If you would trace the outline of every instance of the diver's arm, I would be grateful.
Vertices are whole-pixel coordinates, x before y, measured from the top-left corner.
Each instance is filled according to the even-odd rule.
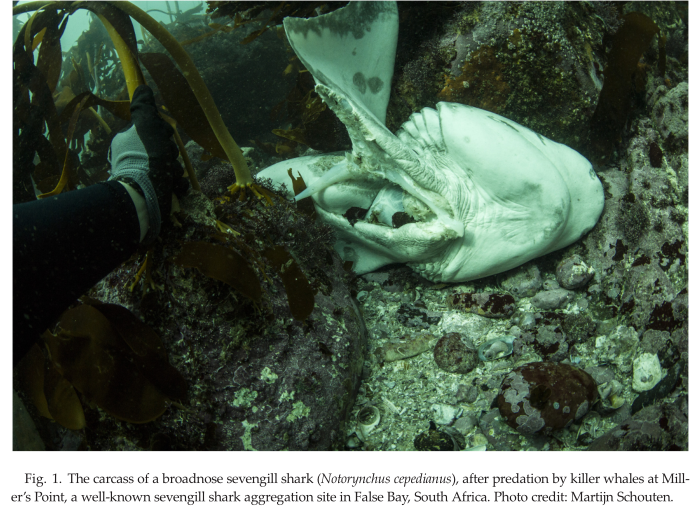
[[[44,199],[15,205],[13,209],[13,337],[14,365],[18,362],[46,329],[80,296],[129,257],[137,249],[142,231],[137,208],[126,186],[116,181],[110,181]]]

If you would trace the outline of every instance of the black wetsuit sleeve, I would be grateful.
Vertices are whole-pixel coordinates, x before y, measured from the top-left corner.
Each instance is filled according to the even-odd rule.
[[[13,361],[15,365],[38,339],[40,334],[56,321],[60,314],[96,283],[129,257],[138,247],[140,230],[136,208],[126,189],[117,181],[110,181],[40,200],[13,205]]]

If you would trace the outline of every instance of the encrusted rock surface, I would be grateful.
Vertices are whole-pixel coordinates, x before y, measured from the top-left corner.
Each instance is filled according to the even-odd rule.
[[[514,369],[505,377],[497,402],[501,414],[509,425],[523,434],[549,433],[566,427],[585,416],[590,410],[597,397],[597,390],[595,382],[585,371],[566,364],[558,364],[546,362],[529,363]]]
[[[439,339],[434,349],[434,359],[439,368],[447,372],[463,374],[472,371],[479,363],[478,353],[470,340],[465,336],[459,333],[452,332],[445,335]]]

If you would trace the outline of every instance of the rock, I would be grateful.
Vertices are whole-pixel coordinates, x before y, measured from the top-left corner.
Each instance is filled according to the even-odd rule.
[[[497,403],[501,415],[505,418],[508,425],[525,435],[531,435],[537,433],[549,434],[553,431],[566,427],[587,414],[598,396],[596,383],[586,372],[566,364],[546,362],[535,362],[518,367],[511,371],[502,384]]]
[[[437,425],[432,421],[430,421],[430,425],[428,430],[424,431],[414,438],[414,448],[419,451],[451,451],[457,448],[457,444],[453,437],[445,432],[437,429]]]
[[[632,369],[633,357],[637,349],[639,341],[638,335],[635,328],[620,325],[610,332],[608,336],[600,335],[595,340],[595,346],[594,353],[600,363],[610,363],[616,366],[621,374],[628,375]]]
[[[560,288],[559,282],[555,279],[554,279],[549,278],[544,280],[542,286],[543,290],[548,291],[558,289]]]
[[[449,333],[439,339],[434,349],[434,359],[439,368],[450,373],[465,374],[476,368],[479,363],[478,353],[468,338],[459,333]]]
[[[475,385],[461,384],[458,388],[455,398],[458,403],[473,403],[477,400],[478,396],[478,389]]]
[[[434,422],[438,425],[450,425],[454,420],[459,411],[458,407],[446,404],[440,403],[436,403],[431,406]]]
[[[651,389],[640,394],[633,402],[631,406],[631,413],[634,414],[643,408],[668,395],[676,388],[681,376],[682,368],[681,362],[677,362],[673,367],[669,369],[666,376],[656,385]]]
[[[686,395],[671,403],[661,405],[652,405],[642,409],[632,417],[627,419],[618,426],[597,439],[588,447],[588,451],[671,451],[688,449],[688,407]]]
[[[206,173],[199,182],[202,191],[210,200],[228,193],[227,187],[232,185],[235,181],[235,175],[232,167],[230,163],[221,163],[207,169]]]
[[[653,388],[662,378],[662,371],[659,360],[656,354],[644,353],[636,358],[633,363],[633,378],[632,387],[634,391],[639,392],[647,391]]]
[[[668,145],[672,143],[681,144],[688,139],[688,83],[682,82],[668,92],[656,102],[653,108],[653,119],[658,130],[663,138],[668,141]]]
[[[540,290],[542,281],[539,269],[534,265],[529,266],[523,266],[508,272],[503,278],[500,283],[502,288],[510,293],[514,296],[519,298],[532,297]]]
[[[13,451],[45,451],[45,446],[37,430],[35,425],[28,412],[26,407],[14,389],[13,391],[13,400],[12,404],[13,412],[13,438],[12,447]]]
[[[598,385],[614,380],[615,376],[613,371],[610,368],[602,366],[595,366],[584,369],[595,380]]]
[[[434,338],[429,334],[423,334],[418,336],[405,339],[399,342],[389,342],[374,351],[374,354],[380,362],[391,362],[415,356],[430,349],[430,343]]]
[[[489,318],[507,318],[511,316],[515,309],[515,300],[511,295],[505,294],[482,292],[484,293],[454,293],[449,295],[446,301],[448,307],[483,316]]]
[[[477,424],[477,418],[474,416],[462,416],[454,423],[453,427],[461,434],[465,436],[470,434]]]
[[[541,354],[544,359],[553,362],[559,362],[568,357],[569,344],[566,341],[564,333],[559,325],[546,324],[538,327],[537,334],[535,340],[535,348],[537,352]]]
[[[519,317],[517,322],[520,327],[524,330],[528,330],[534,328],[536,324],[536,318],[534,313],[528,312],[522,312]]]
[[[556,274],[559,285],[565,289],[573,290],[584,286],[594,277],[595,269],[587,265],[579,255],[573,255],[563,260],[558,264]]]
[[[652,330],[648,330],[641,335],[639,350],[643,353],[652,353],[657,355],[663,368],[668,368],[674,363],[675,351],[671,338],[670,333],[666,331]]]
[[[559,308],[572,298],[573,294],[569,291],[561,288],[539,292],[531,299],[531,303],[534,307],[545,310],[553,310]]]

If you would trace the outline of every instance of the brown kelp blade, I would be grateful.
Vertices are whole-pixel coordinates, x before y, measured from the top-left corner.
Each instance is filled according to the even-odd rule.
[[[144,353],[135,353],[132,348],[122,337],[117,328],[121,327],[122,313],[116,313],[113,324],[96,306],[82,305],[65,312],[60,318],[57,337],[47,343],[54,363],[63,376],[82,394],[114,417],[133,423],[142,423],[154,420],[164,412],[169,401],[179,397],[181,392],[185,390],[185,382],[181,375],[169,364],[165,355],[160,353],[160,341],[151,342],[146,335],[134,347],[145,348]]]
[[[660,30],[651,18],[639,12],[631,12],[624,16],[624,22],[614,36],[612,47],[607,56],[607,65],[604,72],[604,82],[596,108],[590,123],[589,146],[587,154],[591,161],[602,165],[611,155],[616,142],[620,138],[630,112],[632,85],[631,79],[643,54],[651,43],[652,39]]]
[[[285,287],[291,313],[296,320],[303,321],[307,319],[314,309],[315,298],[308,280],[291,255],[284,246],[277,246],[267,249],[262,253],[277,272]]]
[[[207,276],[230,285],[246,297],[257,303],[260,301],[262,292],[259,281],[254,271],[243,257],[229,247],[199,241],[183,243],[181,252],[174,258],[173,262],[184,267],[194,267]]]
[[[170,399],[179,401],[185,399],[187,388],[186,383],[177,370],[168,363],[168,358],[164,345],[154,330],[134,316],[130,311],[119,305],[102,303],[93,306],[106,317],[118,334],[137,357],[136,364],[142,374]]]
[[[44,75],[49,88],[51,92],[55,91],[61,73],[62,61],[62,55],[60,39],[64,32],[68,19],[56,15],[50,20],[52,23],[46,27],[46,32],[41,40],[41,45],[37,62],[37,67]]]
[[[86,424],[84,413],[81,403],[72,385],[59,374],[56,369],[45,357],[38,345],[34,345],[22,360],[17,367],[17,373],[26,392],[41,416],[54,420],[65,428],[76,430],[83,428]],[[55,338],[47,332],[42,338]]]
[[[188,135],[192,139],[214,156],[227,161],[228,159],[221,145],[213,131],[203,110],[182,73],[176,67],[167,55],[160,53],[140,53],[139,58],[153,78],[164,100],[165,105],[175,119],[183,128]]]
[[[82,110],[98,105],[102,106],[109,111],[115,116],[126,121],[130,120],[130,101],[112,101],[101,98],[89,92],[84,92],[72,98],[66,105],[62,111],[60,117],[60,123],[63,124],[70,120],[76,106],[83,102]]]
[[[130,17],[115,6],[108,2],[89,1],[78,4],[78,7],[90,10],[97,15],[105,17],[117,32],[127,46],[132,55],[136,57],[138,55],[136,35]]]
[[[61,193],[68,184],[71,184],[71,188],[75,186],[75,175],[70,157],[69,150],[65,154],[64,163],[61,176],[57,185],[52,191],[41,194],[37,197],[40,199],[55,195]],[[83,100],[77,104],[73,111],[69,120],[68,132],[67,137],[67,141],[70,142],[74,133],[80,112],[84,109],[87,99],[83,98]]]

